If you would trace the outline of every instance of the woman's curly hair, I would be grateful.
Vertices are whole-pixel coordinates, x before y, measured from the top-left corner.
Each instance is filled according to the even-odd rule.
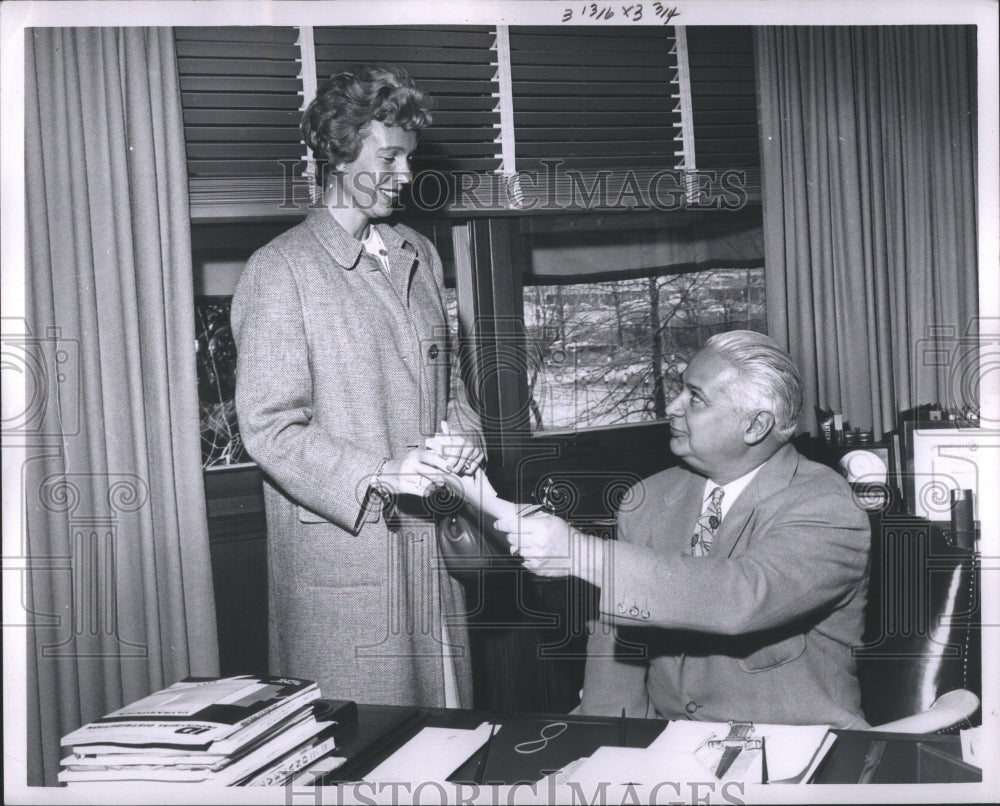
[[[378,63],[353,66],[350,70],[334,74],[319,87],[316,96],[304,113],[300,128],[305,141],[317,159],[327,159],[331,165],[352,161],[357,158],[366,129],[373,120],[409,131],[417,131],[430,125],[433,98],[415,86],[407,71],[397,65]]]

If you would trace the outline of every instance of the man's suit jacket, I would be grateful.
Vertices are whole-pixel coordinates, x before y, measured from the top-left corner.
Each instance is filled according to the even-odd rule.
[[[711,721],[742,720],[790,724],[829,724],[840,727],[865,727],[851,647],[862,639],[871,531],[866,513],[855,504],[846,482],[830,469],[802,458],[791,445],[785,445],[764,464],[726,513],[707,557],[692,557],[690,544],[705,492],[705,478],[683,468],[671,468],[640,483],[625,500],[633,503],[619,514],[618,540],[605,544],[605,570],[600,602],[602,617],[590,637],[581,712],[618,715],[624,706],[630,715]]]

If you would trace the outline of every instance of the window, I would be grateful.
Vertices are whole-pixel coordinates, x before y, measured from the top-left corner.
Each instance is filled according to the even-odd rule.
[[[583,171],[636,166],[679,167],[681,117],[678,110],[677,57],[673,27],[575,27],[565,28],[512,26],[509,30],[512,118],[516,170],[545,173],[545,161],[558,160],[562,167]]]
[[[654,274],[643,278],[563,285],[526,285],[524,292],[524,314],[529,352],[528,379],[533,431],[635,424],[664,418],[666,405],[680,389],[680,377],[690,357],[711,333],[738,328],[765,331],[763,268],[719,268],[680,274]]]
[[[235,405],[236,347],[230,324],[230,312],[231,296],[205,296],[195,297],[195,316],[199,410],[201,429],[202,463],[204,468],[238,465],[249,462],[240,434]]]
[[[763,255],[759,208],[750,206],[743,210],[693,214],[569,215],[522,223],[521,271],[526,349],[527,390],[531,432],[629,425],[665,419],[665,407],[679,388],[679,379],[690,356],[715,332],[738,328],[765,330]]]

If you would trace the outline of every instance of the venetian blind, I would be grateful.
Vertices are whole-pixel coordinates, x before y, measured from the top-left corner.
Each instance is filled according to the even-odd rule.
[[[654,174],[681,167],[683,163],[677,56],[672,27],[585,27],[563,28],[512,26],[509,30],[514,147],[525,207],[537,202],[544,208],[609,207],[646,202]]]
[[[309,203],[306,183],[293,181],[304,168],[305,149],[298,128],[303,99],[298,56],[298,29],[291,27],[178,27],[174,29],[182,100],[192,214],[193,218],[239,215],[274,215],[299,213],[288,194],[293,193],[300,203]]]
[[[498,90],[494,30],[485,26],[412,26],[404,28],[344,27],[314,27],[317,78],[320,83],[334,73],[362,62],[387,62],[402,65],[419,86],[435,98],[433,125],[420,132],[419,145],[412,158],[415,171],[432,169],[444,173],[460,171],[487,173],[495,171],[500,163],[499,129]]]
[[[401,64],[437,101],[433,125],[422,132],[413,167],[438,178],[423,187],[444,208],[472,213],[512,209],[526,210],[618,208],[648,201],[652,182],[661,202],[677,189],[663,173],[694,166],[703,170],[745,169],[756,193],[759,186],[753,52],[748,28],[686,28],[685,73],[683,82],[674,27],[364,26],[303,29],[313,40],[291,27],[175,28],[187,143],[193,219],[302,215],[309,200],[309,183],[301,177],[307,153],[297,128],[303,104],[301,41],[320,81],[359,62],[384,61]]]
[[[712,171],[740,170],[746,173],[746,188],[751,198],[760,199],[760,163],[754,53],[751,27],[744,26],[698,27],[686,27],[691,94],[694,159],[697,169]]]
[[[660,167],[676,165],[681,116],[674,108],[677,65],[671,28],[549,28],[512,26],[509,30],[517,170],[538,170],[544,160],[560,159],[568,168],[592,169],[649,165]]]

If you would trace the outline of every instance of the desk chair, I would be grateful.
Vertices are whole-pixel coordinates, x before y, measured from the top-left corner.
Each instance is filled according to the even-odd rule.
[[[911,733],[936,732],[978,724],[980,717],[981,675],[981,651],[979,583],[979,556],[973,551],[955,546],[948,532],[939,525],[909,515],[872,514],[872,548],[864,644],[854,650],[866,719],[880,730]]]
[[[966,689],[955,689],[944,694],[936,699],[929,708],[919,713],[871,728],[872,731],[903,733],[925,733],[944,732],[951,728],[971,726],[970,718],[980,709],[980,698]]]

